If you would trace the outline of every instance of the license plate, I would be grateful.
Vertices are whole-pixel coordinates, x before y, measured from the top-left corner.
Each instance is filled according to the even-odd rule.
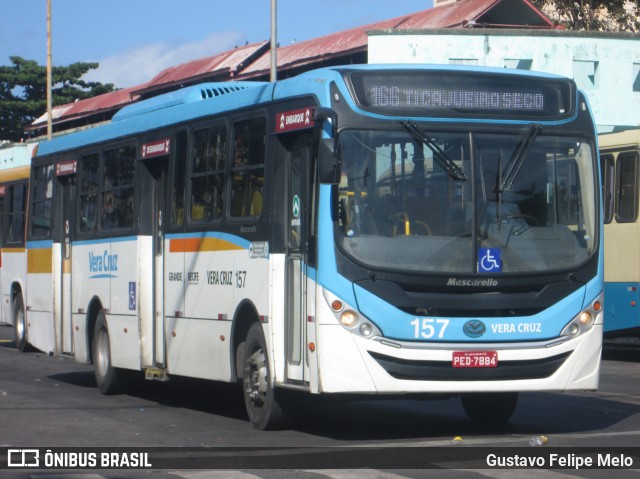
[[[453,352],[452,359],[452,367],[457,368],[492,368],[498,366],[498,356],[497,351],[464,351],[462,352]]]

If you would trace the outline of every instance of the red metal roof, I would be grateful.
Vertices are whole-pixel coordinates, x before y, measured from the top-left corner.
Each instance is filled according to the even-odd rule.
[[[61,123],[78,119],[114,110],[114,108],[119,109],[138,100],[139,95],[135,94],[134,90],[140,88],[142,85],[135,87],[122,89],[90,98],[77,101],[73,103],[57,106],[52,109],[52,117],[55,123]],[[32,123],[31,128],[38,128],[47,124],[47,117],[46,113]]]
[[[326,59],[367,51],[368,46],[368,31],[381,30],[460,28],[474,23],[478,25],[486,23],[484,17],[502,3],[504,8],[512,11],[517,2],[510,0],[461,0],[457,2],[362,26],[279,48],[277,52],[278,70],[284,70],[322,61]],[[520,25],[554,28],[552,22],[543,15],[531,4],[526,0],[521,0],[522,4],[526,4],[527,20]],[[240,73],[242,77],[247,78],[263,75],[270,70],[270,58],[267,53]],[[490,22],[494,27],[497,23]]]
[[[458,0],[457,2],[331,34],[278,48],[277,55],[278,70],[282,72],[303,66],[366,52],[368,47],[368,31],[383,30],[459,28],[474,26],[554,28],[553,23],[528,0]],[[203,58],[165,69],[147,83],[60,107],[54,108],[54,121],[58,123],[118,109],[145,96],[177,87],[183,84],[191,84],[206,80],[248,79],[268,75],[270,68],[269,41],[242,46],[210,57]],[[46,115],[35,121],[32,127],[40,127],[46,120]]]
[[[212,56],[199,59],[165,69],[147,83],[136,88],[137,93],[148,93],[154,90],[163,89],[188,82],[193,83],[204,77],[209,78],[217,76],[227,79],[234,76],[255,58],[261,56],[269,47],[269,42],[263,42],[246,45]]]

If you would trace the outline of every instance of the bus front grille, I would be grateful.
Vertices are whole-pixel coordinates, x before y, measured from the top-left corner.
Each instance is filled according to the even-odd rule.
[[[509,380],[536,379],[546,378],[554,374],[561,366],[572,352],[567,352],[562,354],[546,358],[532,360],[500,361],[497,367],[487,368],[453,368],[451,361],[424,361],[400,359],[369,351],[370,355],[394,378],[404,380],[445,381],[486,381]]]

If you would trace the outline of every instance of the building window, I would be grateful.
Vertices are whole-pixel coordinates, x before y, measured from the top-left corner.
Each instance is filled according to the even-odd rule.
[[[574,60],[573,65],[574,79],[579,88],[586,89],[592,89],[597,86],[598,64],[600,62],[594,61],[588,61]]]
[[[525,70],[531,70],[532,64],[532,59],[504,59],[504,66],[505,68]]]

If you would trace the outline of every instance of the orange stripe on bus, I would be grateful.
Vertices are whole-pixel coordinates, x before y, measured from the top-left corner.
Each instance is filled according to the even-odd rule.
[[[172,239],[170,242],[170,246],[169,250],[173,253],[202,252],[220,251],[241,250],[244,248],[226,240],[218,238],[184,238],[182,239]]]
[[[52,273],[52,250],[49,248],[39,248],[37,249],[29,249],[27,252],[27,273],[33,274],[42,273]]]
[[[26,252],[26,248],[24,247],[10,248],[12,247],[6,247],[2,248],[2,250],[3,253],[24,253]]]

